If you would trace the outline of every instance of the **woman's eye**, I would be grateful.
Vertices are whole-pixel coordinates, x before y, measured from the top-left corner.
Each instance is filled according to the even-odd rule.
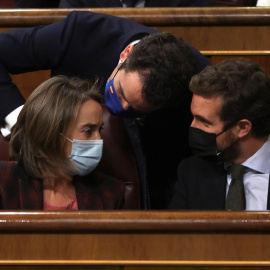
[[[91,135],[92,134],[92,130],[90,129],[86,129],[88,130],[84,130],[84,133],[87,135]]]

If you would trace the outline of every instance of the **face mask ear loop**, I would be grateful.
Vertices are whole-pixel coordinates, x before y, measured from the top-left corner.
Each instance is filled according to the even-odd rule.
[[[72,140],[67,137],[65,137],[66,139],[72,143],[73,143],[73,140]]]
[[[119,71],[119,67],[113,77],[114,80],[115,77],[118,73]]]
[[[229,127],[228,127],[216,135],[216,137],[217,137],[231,128],[235,125],[236,125],[238,121],[234,124],[229,125]]]
[[[228,130],[236,124],[232,125],[231,125],[215,136],[217,137]],[[221,154],[223,152],[221,151],[219,152],[217,152],[217,156]],[[233,143],[233,144],[237,142],[239,139],[239,138],[236,140],[237,141]]]
[[[226,129],[222,131],[215,136],[217,137],[228,130],[229,129]]]
[[[228,128],[222,131],[216,135],[216,138],[220,135],[228,130],[230,128]],[[219,151],[217,151],[216,155],[218,156],[223,152],[221,151],[217,152]]]
[[[66,139],[72,143],[74,141],[72,140],[67,137],[62,134],[64,133],[60,133],[60,135],[65,137]]]

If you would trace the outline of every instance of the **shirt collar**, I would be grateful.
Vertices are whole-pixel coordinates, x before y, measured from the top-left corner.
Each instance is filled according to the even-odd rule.
[[[266,141],[262,147],[253,155],[245,161],[242,165],[243,165],[253,170],[266,174],[270,172],[270,137],[269,135]]]
[[[248,168],[252,170],[256,171],[260,173],[267,174],[270,172],[270,134],[262,147],[253,155],[244,162],[241,164]],[[230,164],[229,162],[224,162],[224,166],[226,170],[227,170]]]

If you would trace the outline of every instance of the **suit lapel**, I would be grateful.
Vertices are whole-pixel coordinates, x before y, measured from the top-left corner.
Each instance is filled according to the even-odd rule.
[[[31,210],[43,210],[43,190],[42,181],[37,179],[33,179],[25,174],[24,176],[19,179],[19,184],[20,204],[20,209]]]
[[[200,188],[200,196],[199,200],[202,204],[203,208],[201,209],[209,209],[220,210],[225,209],[226,186],[227,182],[227,176],[226,172],[224,168],[223,162],[219,162],[214,164],[212,162],[204,164],[204,172],[202,181],[199,182]]]
[[[122,4],[120,0],[96,0],[96,7],[122,7]]]
[[[96,191],[89,186],[85,185],[80,181],[80,177],[76,176],[74,183],[75,188],[76,192],[77,201],[79,210],[100,210],[104,209],[103,203],[102,199]]]

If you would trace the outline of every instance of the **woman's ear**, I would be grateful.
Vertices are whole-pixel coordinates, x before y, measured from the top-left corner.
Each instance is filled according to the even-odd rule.
[[[133,49],[135,45],[133,44],[132,44],[128,46],[120,53],[120,61],[123,63],[126,59],[130,53]]]
[[[238,121],[237,125],[238,131],[238,137],[241,138],[245,137],[246,136],[251,133],[252,125],[252,123],[247,119],[243,119],[239,121]]]

